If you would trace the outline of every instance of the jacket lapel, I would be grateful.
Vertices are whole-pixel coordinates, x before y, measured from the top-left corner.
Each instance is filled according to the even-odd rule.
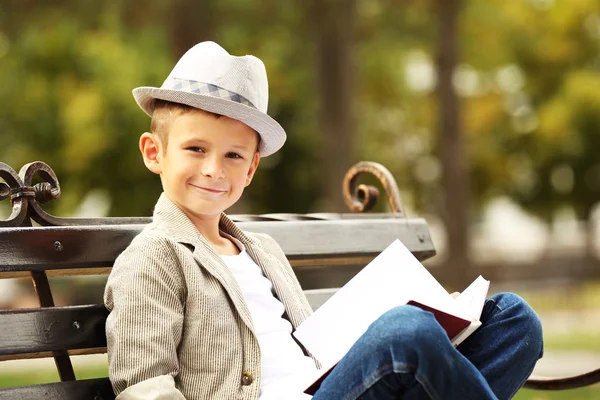
[[[254,334],[255,332],[250,312],[242,291],[237,281],[230,270],[225,264],[221,257],[216,252],[205,239],[200,236],[200,239],[195,247],[193,254],[195,260],[200,265],[209,273],[219,281],[229,296],[243,321]]]

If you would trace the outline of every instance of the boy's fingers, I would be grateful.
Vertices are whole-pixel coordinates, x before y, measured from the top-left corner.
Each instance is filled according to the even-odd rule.
[[[454,292],[450,295],[455,299],[459,296],[460,292]]]

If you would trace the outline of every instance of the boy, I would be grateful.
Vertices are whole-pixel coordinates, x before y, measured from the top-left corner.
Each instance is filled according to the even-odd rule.
[[[105,303],[110,312],[106,324],[110,378],[119,399],[258,399],[262,400],[311,398],[293,384],[295,376],[314,371],[319,365],[293,338],[291,333],[312,311],[282,250],[269,236],[243,232],[222,212],[235,203],[250,183],[262,157],[270,155],[282,146],[286,137],[283,128],[267,115],[268,87],[264,64],[254,56],[233,57],[215,43],[205,42],[194,46],[181,58],[161,88],[141,87],[133,91],[137,103],[152,119],[152,132],[141,135],[140,148],[147,169],[160,175],[164,192],[156,204],[153,220],[118,258],[106,286]],[[539,319],[524,301],[512,294],[499,294],[487,300],[481,319],[484,325],[456,350],[431,314],[408,305],[391,310],[374,323],[323,382],[313,399],[491,399],[512,397],[531,372],[543,349]]]

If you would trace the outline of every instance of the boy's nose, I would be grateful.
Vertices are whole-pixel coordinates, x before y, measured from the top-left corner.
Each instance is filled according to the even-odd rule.
[[[214,179],[224,179],[224,174],[223,165],[221,161],[218,157],[210,156],[205,158],[204,162],[202,164],[201,171],[204,176],[210,177]]]

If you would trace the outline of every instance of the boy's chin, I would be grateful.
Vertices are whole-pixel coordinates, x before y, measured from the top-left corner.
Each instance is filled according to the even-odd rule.
[[[205,218],[209,218],[217,216],[220,216],[223,211],[224,213],[224,210],[218,209],[206,209],[198,208],[200,209],[191,210],[191,211],[196,217]]]
[[[178,207],[189,217],[199,218],[204,219],[208,219],[216,216],[220,216],[224,210],[220,207],[208,207],[200,205],[189,204],[185,204]]]

